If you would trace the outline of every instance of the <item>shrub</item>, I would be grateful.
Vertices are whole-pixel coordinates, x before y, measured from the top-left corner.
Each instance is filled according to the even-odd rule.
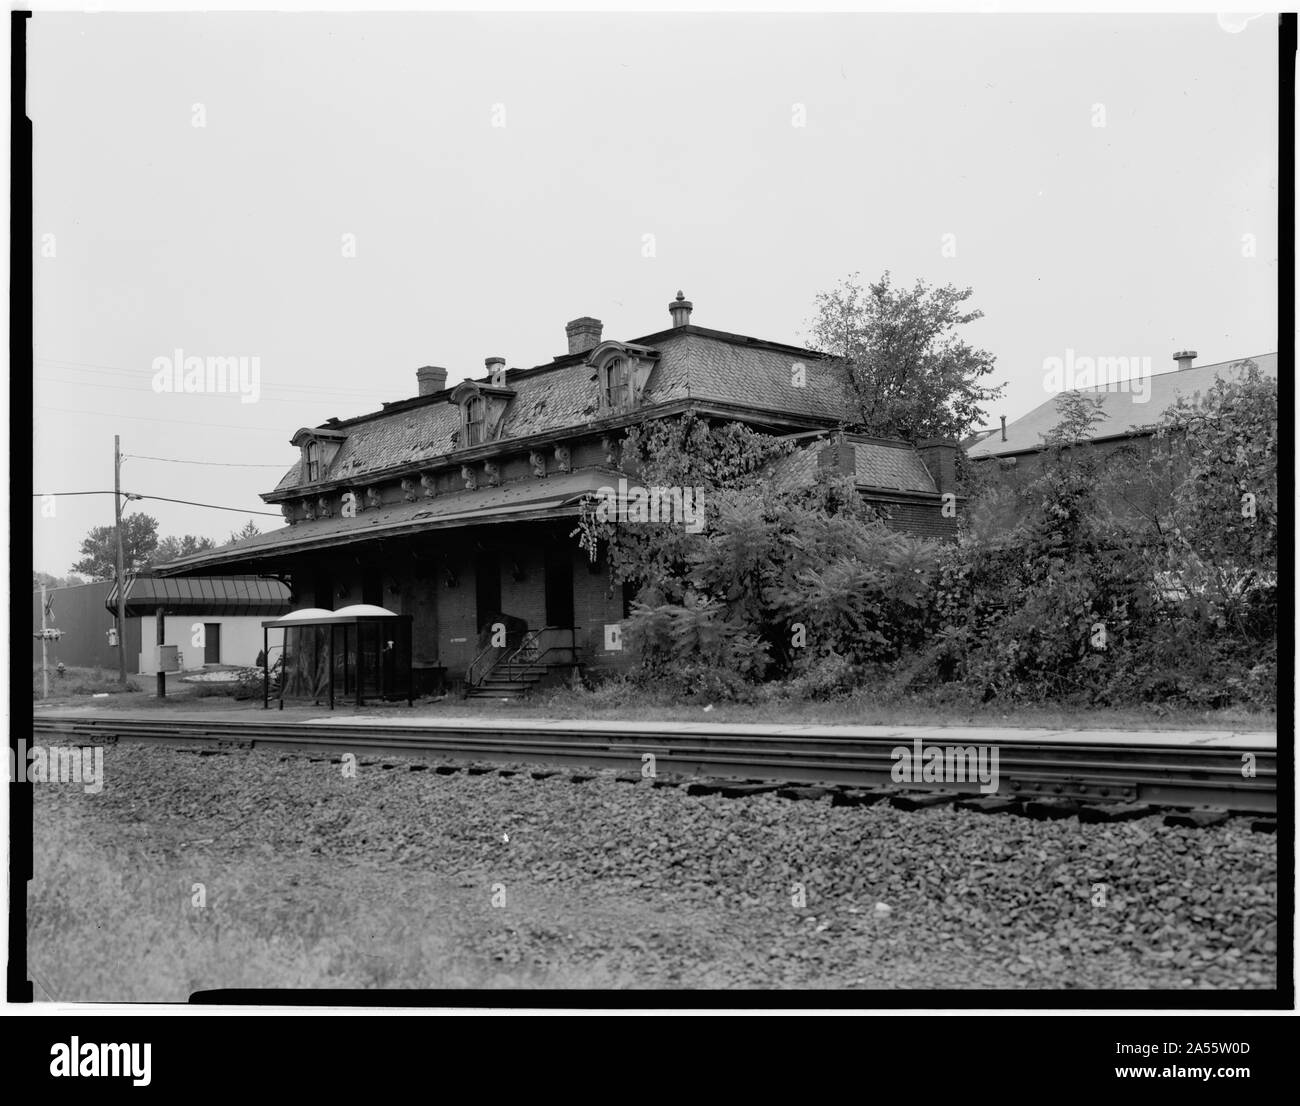
[[[741,623],[726,616],[721,603],[689,592],[681,604],[663,603],[653,606],[636,601],[627,624],[626,640],[638,659],[632,677],[642,683],[668,682],[687,697],[735,698],[743,694],[744,684],[760,677],[768,661],[767,646]]]

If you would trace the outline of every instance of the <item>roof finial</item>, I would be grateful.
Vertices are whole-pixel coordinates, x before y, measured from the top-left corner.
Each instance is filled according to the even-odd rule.
[[[679,289],[675,300],[668,305],[674,328],[688,325],[693,305],[690,301],[685,300],[683,292]]]

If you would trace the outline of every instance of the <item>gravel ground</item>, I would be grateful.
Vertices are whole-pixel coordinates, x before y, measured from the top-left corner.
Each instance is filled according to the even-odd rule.
[[[228,986],[373,987],[1000,988],[1272,988],[1276,970],[1276,838],[1250,831],[1249,818],[1198,831],[1166,828],[1157,817],[1104,826],[937,809],[901,813],[887,804],[845,808],[765,794],[736,799],[687,795],[684,789],[602,772],[533,779],[537,767],[440,774],[433,762],[363,756],[353,778],[329,760],[266,750],[219,752],[124,744],[105,749],[105,788],[94,795],[73,784],[35,786],[35,877],[28,895],[30,962],[38,990],[61,1000],[183,1000],[193,989]]]

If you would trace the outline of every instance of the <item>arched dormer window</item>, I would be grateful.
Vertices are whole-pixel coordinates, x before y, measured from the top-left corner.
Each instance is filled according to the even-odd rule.
[[[649,347],[621,342],[605,341],[589,352],[587,360],[594,370],[591,380],[595,384],[597,393],[596,404],[604,417],[629,411],[642,402],[651,377],[652,371],[660,356],[659,352]]]
[[[311,484],[327,481],[330,466],[347,437],[347,432],[327,426],[311,428],[300,428],[291,440],[291,444],[300,449],[300,466],[299,473],[301,484]]]
[[[627,359],[623,357],[615,357],[606,362],[601,369],[602,400],[605,408],[616,409],[632,406],[633,400],[633,375]]]
[[[471,449],[489,444],[499,438],[508,403],[515,395],[514,389],[483,382],[466,380],[460,383],[451,393],[448,400],[460,410],[461,425],[456,445],[457,450]]]
[[[469,447],[481,444],[486,440],[485,431],[486,422],[485,415],[485,401],[481,395],[472,395],[465,401],[463,409],[464,413],[465,445]]]

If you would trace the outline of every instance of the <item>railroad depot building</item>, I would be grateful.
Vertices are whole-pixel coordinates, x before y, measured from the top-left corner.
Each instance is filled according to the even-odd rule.
[[[294,608],[330,611],[361,603],[411,617],[411,654],[417,693],[484,679],[485,630],[500,621],[556,665],[613,666],[622,658],[619,625],[630,597],[612,583],[603,555],[592,562],[574,535],[582,499],[619,486],[618,443],[628,427],[646,420],[692,413],[710,422],[738,421],[766,434],[800,436],[798,451],[784,462],[780,480],[818,481],[832,472],[852,473],[862,494],[896,527],[921,537],[952,537],[957,443],[947,440],[916,443],[863,437],[842,431],[852,399],[844,369],[814,351],[693,325],[692,304],[679,293],[669,307],[671,327],[628,341],[605,338],[600,321],[586,316],[566,324],[567,352],[536,368],[508,369],[501,357],[486,357],[486,375],[447,387],[446,368],[417,369],[418,396],[383,404],[380,410],[297,430],[291,440],[299,459],[263,500],[281,507],[283,528],[162,565],[164,575],[258,574],[289,585]]]

